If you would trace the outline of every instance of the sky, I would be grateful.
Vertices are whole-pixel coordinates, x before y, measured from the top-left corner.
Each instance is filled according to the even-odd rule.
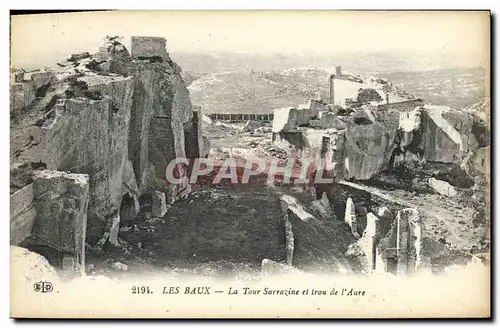
[[[260,54],[279,53],[290,54],[306,52],[316,54],[344,53],[361,54],[381,52],[388,52],[410,56],[449,56],[461,66],[485,66],[489,61],[490,24],[488,12],[400,12],[320,11],[121,11],[11,16],[11,64],[16,67],[30,66],[34,63],[47,65],[66,58],[69,54],[83,51],[96,52],[105,35],[119,35],[123,37],[125,45],[130,46],[130,36],[159,36],[167,38],[167,49],[170,53],[183,52],[201,53],[208,52],[230,52]]]

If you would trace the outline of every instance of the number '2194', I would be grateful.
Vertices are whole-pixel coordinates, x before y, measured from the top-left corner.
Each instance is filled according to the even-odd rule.
[[[149,287],[150,286],[132,286],[131,290],[132,292],[132,294],[152,294],[152,292]]]

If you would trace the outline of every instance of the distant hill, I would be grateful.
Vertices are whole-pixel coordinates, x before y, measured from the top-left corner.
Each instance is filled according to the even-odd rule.
[[[182,70],[181,75],[186,85],[187,86],[191,85],[194,81],[202,77],[204,74],[188,71],[183,71]]]
[[[288,69],[300,67],[310,67],[328,69],[340,65],[348,71],[371,75],[394,72],[417,72],[426,70],[447,69],[453,69],[465,67],[471,67],[471,64],[456,57],[460,54],[451,54],[439,56],[434,53],[430,56],[426,53],[410,51],[402,53],[388,52],[381,52],[361,53],[357,52],[347,53],[319,53],[314,49],[307,49],[302,53],[266,53],[264,48],[261,53],[220,53],[208,52],[198,53],[170,52],[171,58],[179,64],[183,70],[199,73],[214,73],[228,71],[250,72],[251,70],[258,71],[271,71],[280,72]]]
[[[190,87],[193,103],[202,105],[204,112],[271,112],[274,108],[297,105],[305,102],[319,91],[327,93],[328,84],[327,80],[336,65],[342,65],[343,70],[386,78],[397,88],[436,104],[462,108],[484,100],[485,93],[485,70],[481,68],[459,68],[457,59],[445,57],[429,60],[428,56],[411,52],[407,54],[383,53],[359,54],[355,53],[329,54],[319,54],[312,51],[299,54],[190,53],[171,52],[171,58],[181,66],[186,84]],[[68,56],[67,50],[63,51],[54,50],[49,58],[32,58],[32,62],[16,65],[25,69],[36,68],[52,65]]]
[[[462,69],[446,69],[416,72],[394,72],[379,75],[388,79],[398,88],[432,103],[440,105],[445,105],[458,108],[464,108],[478,102],[484,99],[487,86],[486,81],[485,69],[481,68],[466,68]]]
[[[306,103],[312,98],[320,97],[327,102],[329,91],[329,77],[333,71],[330,70],[304,67],[290,69],[280,72],[237,72],[231,71],[204,75],[195,81],[188,87],[193,103],[202,106],[204,113],[271,113],[275,108],[288,107],[295,107]],[[381,94],[381,99],[386,99],[381,87],[389,87],[390,93],[395,91],[390,85],[379,85],[365,77],[363,84],[345,80],[335,80],[335,91],[336,103],[341,102],[346,98],[356,99],[358,88],[376,88]],[[397,99],[397,94],[391,94],[391,99]]]
[[[294,106],[304,103],[319,94],[325,99],[329,91],[328,78],[334,69],[300,67],[285,70],[280,72],[272,71],[265,72],[255,71],[228,71],[209,74],[204,74],[189,85],[193,103],[202,106],[205,113],[265,113],[272,112],[274,108]],[[463,108],[484,99],[485,91],[485,71],[481,67],[470,69],[452,69],[415,72],[396,72],[386,73],[375,75],[390,81],[398,92],[405,92],[435,104]],[[348,81],[335,80],[336,96],[339,98],[352,97],[360,87],[373,87],[369,85],[362,85]],[[391,94],[390,99],[394,101],[399,98]],[[368,77],[364,76],[365,83]]]
[[[304,103],[313,96],[313,92],[311,88],[292,77],[276,73],[259,73],[223,72],[206,75],[196,80],[188,87],[190,91],[193,104],[201,105],[204,113],[212,113],[216,112],[223,113],[266,113],[271,112],[275,108],[297,105],[299,103]]]

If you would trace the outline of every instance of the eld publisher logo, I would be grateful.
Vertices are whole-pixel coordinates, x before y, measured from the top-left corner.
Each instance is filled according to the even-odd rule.
[[[53,290],[53,286],[50,282],[44,281],[39,281],[41,282],[36,282],[33,286],[35,292],[46,293],[52,292]]]

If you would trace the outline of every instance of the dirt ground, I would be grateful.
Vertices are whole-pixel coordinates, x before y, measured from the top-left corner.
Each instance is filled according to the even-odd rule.
[[[284,224],[282,218],[278,195],[274,190],[260,186],[236,186],[218,188],[206,186],[198,187],[189,197],[173,204],[163,218],[150,218],[145,214],[149,211],[148,204],[136,219],[127,221],[122,225],[120,235],[120,248],[109,245],[105,248],[106,258],[111,257],[108,262],[119,261],[127,265],[130,271],[167,271],[178,270],[199,273],[204,270],[211,274],[216,270],[221,274],[230,274],[237,270],[248,272],[259,272],[262,259],[266,258],[276,261],[282,261],[285,256]],[[103,260],[94,254],[86,261],[94,263],[96,269],[105,270],[108,263],[99,264]]]

